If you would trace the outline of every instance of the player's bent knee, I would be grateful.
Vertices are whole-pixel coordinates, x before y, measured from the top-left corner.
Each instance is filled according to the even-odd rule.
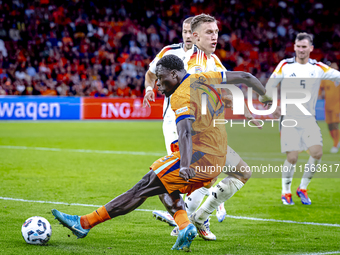
[[[287,155],[287,160],[290,164],[295,165],[296,164],[298,160],[298,156],[292,155],[288,156]]]
[[[246,182],[247,181],[251,178],[252,174],[251,170],[249,170],[251,169],[247,167],[243,174],[243,178]]]
[[[251,178],[252,174],[252,172],[250,168],[246,162],[244,162],[241,158],[241,160],[237,166],[236,169],[239,174],[240,174],[241,180],[241,181],[245,183],[246,182]]]
[[[166,193],[159,195],[159,197],[161,201],[166,208],[169,213],[173,216],[178,210],[185,210],[185,204],[183,200],[180,195],[179,191],[174,191],[172,194]]]
[[[299,152],[297,151],[290,151],[285,153],[287,153],[287,161],[291,164],[295,165],[297,163],[298,159]]]
[[[318,151],[317,151],[310,155],[315,159],[320,160],[323,154],[322,150]]]

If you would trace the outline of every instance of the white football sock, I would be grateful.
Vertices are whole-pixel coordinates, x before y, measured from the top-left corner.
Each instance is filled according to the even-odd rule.
[[[185,201],[186,210],[188,215],[190,215],[197,210],[197,209],[203,200],[205,196],[205,195],[210,194],[209,189],[203,187],[201,188],[196,190],[188,196],[186,196]]]
[[[294,164],[289,163],[286,159],[285,161],[282,170],[282,194],[291,193],[291,185],[293,177],[295,170],[296,165]]]
[[[243,187],[244,183],[237,179],[237,178],[232,177],[228,177],[223,180],[219,182],[216,186],[212,188],[212,193],[206,200],[198,210],[197,209],[195,220],[199,222],[200,223],[202,223],[207,220],[213,211],[222,203],[226,201],[234,195],[237,191]]]
[[[301,180],[300,187],[300,189],[307,189],[307,187],[311,180],[315,172],[318,167],[318,166],[316,165],[321,163],[321,159],[317,160],[311,156],[310,157],[308,161],[306,165],[305,163],[305,167],[303,176]]]

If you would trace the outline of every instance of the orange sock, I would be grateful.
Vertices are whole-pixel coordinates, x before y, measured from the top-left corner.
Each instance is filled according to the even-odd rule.
[[[337,147],[338,146],[339,138],[339,134],[340,136],[339,131],[340,130],[336,129],[332,131],[334,132],[333,133],[334,137],[333,136],[334,143],[334,147]]]
[[[85,229],[89,229],[93,227],[98,224],[110,219],[111,219],[104,205],[95,211],[89,214],[83,216],[82,215],[80,220],[81,226]]]
[[[185,210],[180,210],[176,212],[173,217],[176,223],[179,227],[179,230],[181,230],[187,227],[190,223],[190,222],[188,218],[187,213]]]

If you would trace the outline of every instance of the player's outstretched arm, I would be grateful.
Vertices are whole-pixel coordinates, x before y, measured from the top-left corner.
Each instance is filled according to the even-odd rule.
[[[248,121],[250,121],[256,126],[260,129],[262,129],[262,125],[255,119],[249,110],[245,102],[244,103],[244,115]],[[222,98],[223,103],[224,101],[225,108],[232,108],[233,100],[233,99],[232,95],[228,95],[230,94],[226,95],[223,95]]]
[[[264,95],[266,91],[264,86],[262,84],[256,77],[249,73],[240,71],[226,71],[227,84],[234,84],[243,83],[247,85],[248,87],[252,87],[259,95]]]
[[[183,178],[185,181],[189,181],[189,179],[194,177],[195,173],[194,169],[190,168],[190,166],[192,155],[192,136],[191,138],[192,121],[189,119],[185,119],[181,120],[177,123],[178,141],[181,158],[180,163],[180,167],[179,176]]]
[[[244,103],[244,114],[245,118],[256,126],[260,129],[262,129],[262,126],[260,122],[255,119],[249,110],[245,102]]]
[[[145,88],[146,90],[145,95],[143,100],[143,104],[144,108],[146,106],[150,107],[150,105],[149,101],[155,102],[155,95],[153,90],[154,88],[155,82],[157,78],[156,75],[149,70],[148,70],[145,76]]]

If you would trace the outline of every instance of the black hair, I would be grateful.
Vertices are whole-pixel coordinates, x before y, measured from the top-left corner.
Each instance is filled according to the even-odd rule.
[[[163,57],[157,62],[156,66],[158,66],[160,65],[170,70],[176,70],[180,71],[184,70],[184,64],[182,60],[178,57],[176,55],[170,54]]]

